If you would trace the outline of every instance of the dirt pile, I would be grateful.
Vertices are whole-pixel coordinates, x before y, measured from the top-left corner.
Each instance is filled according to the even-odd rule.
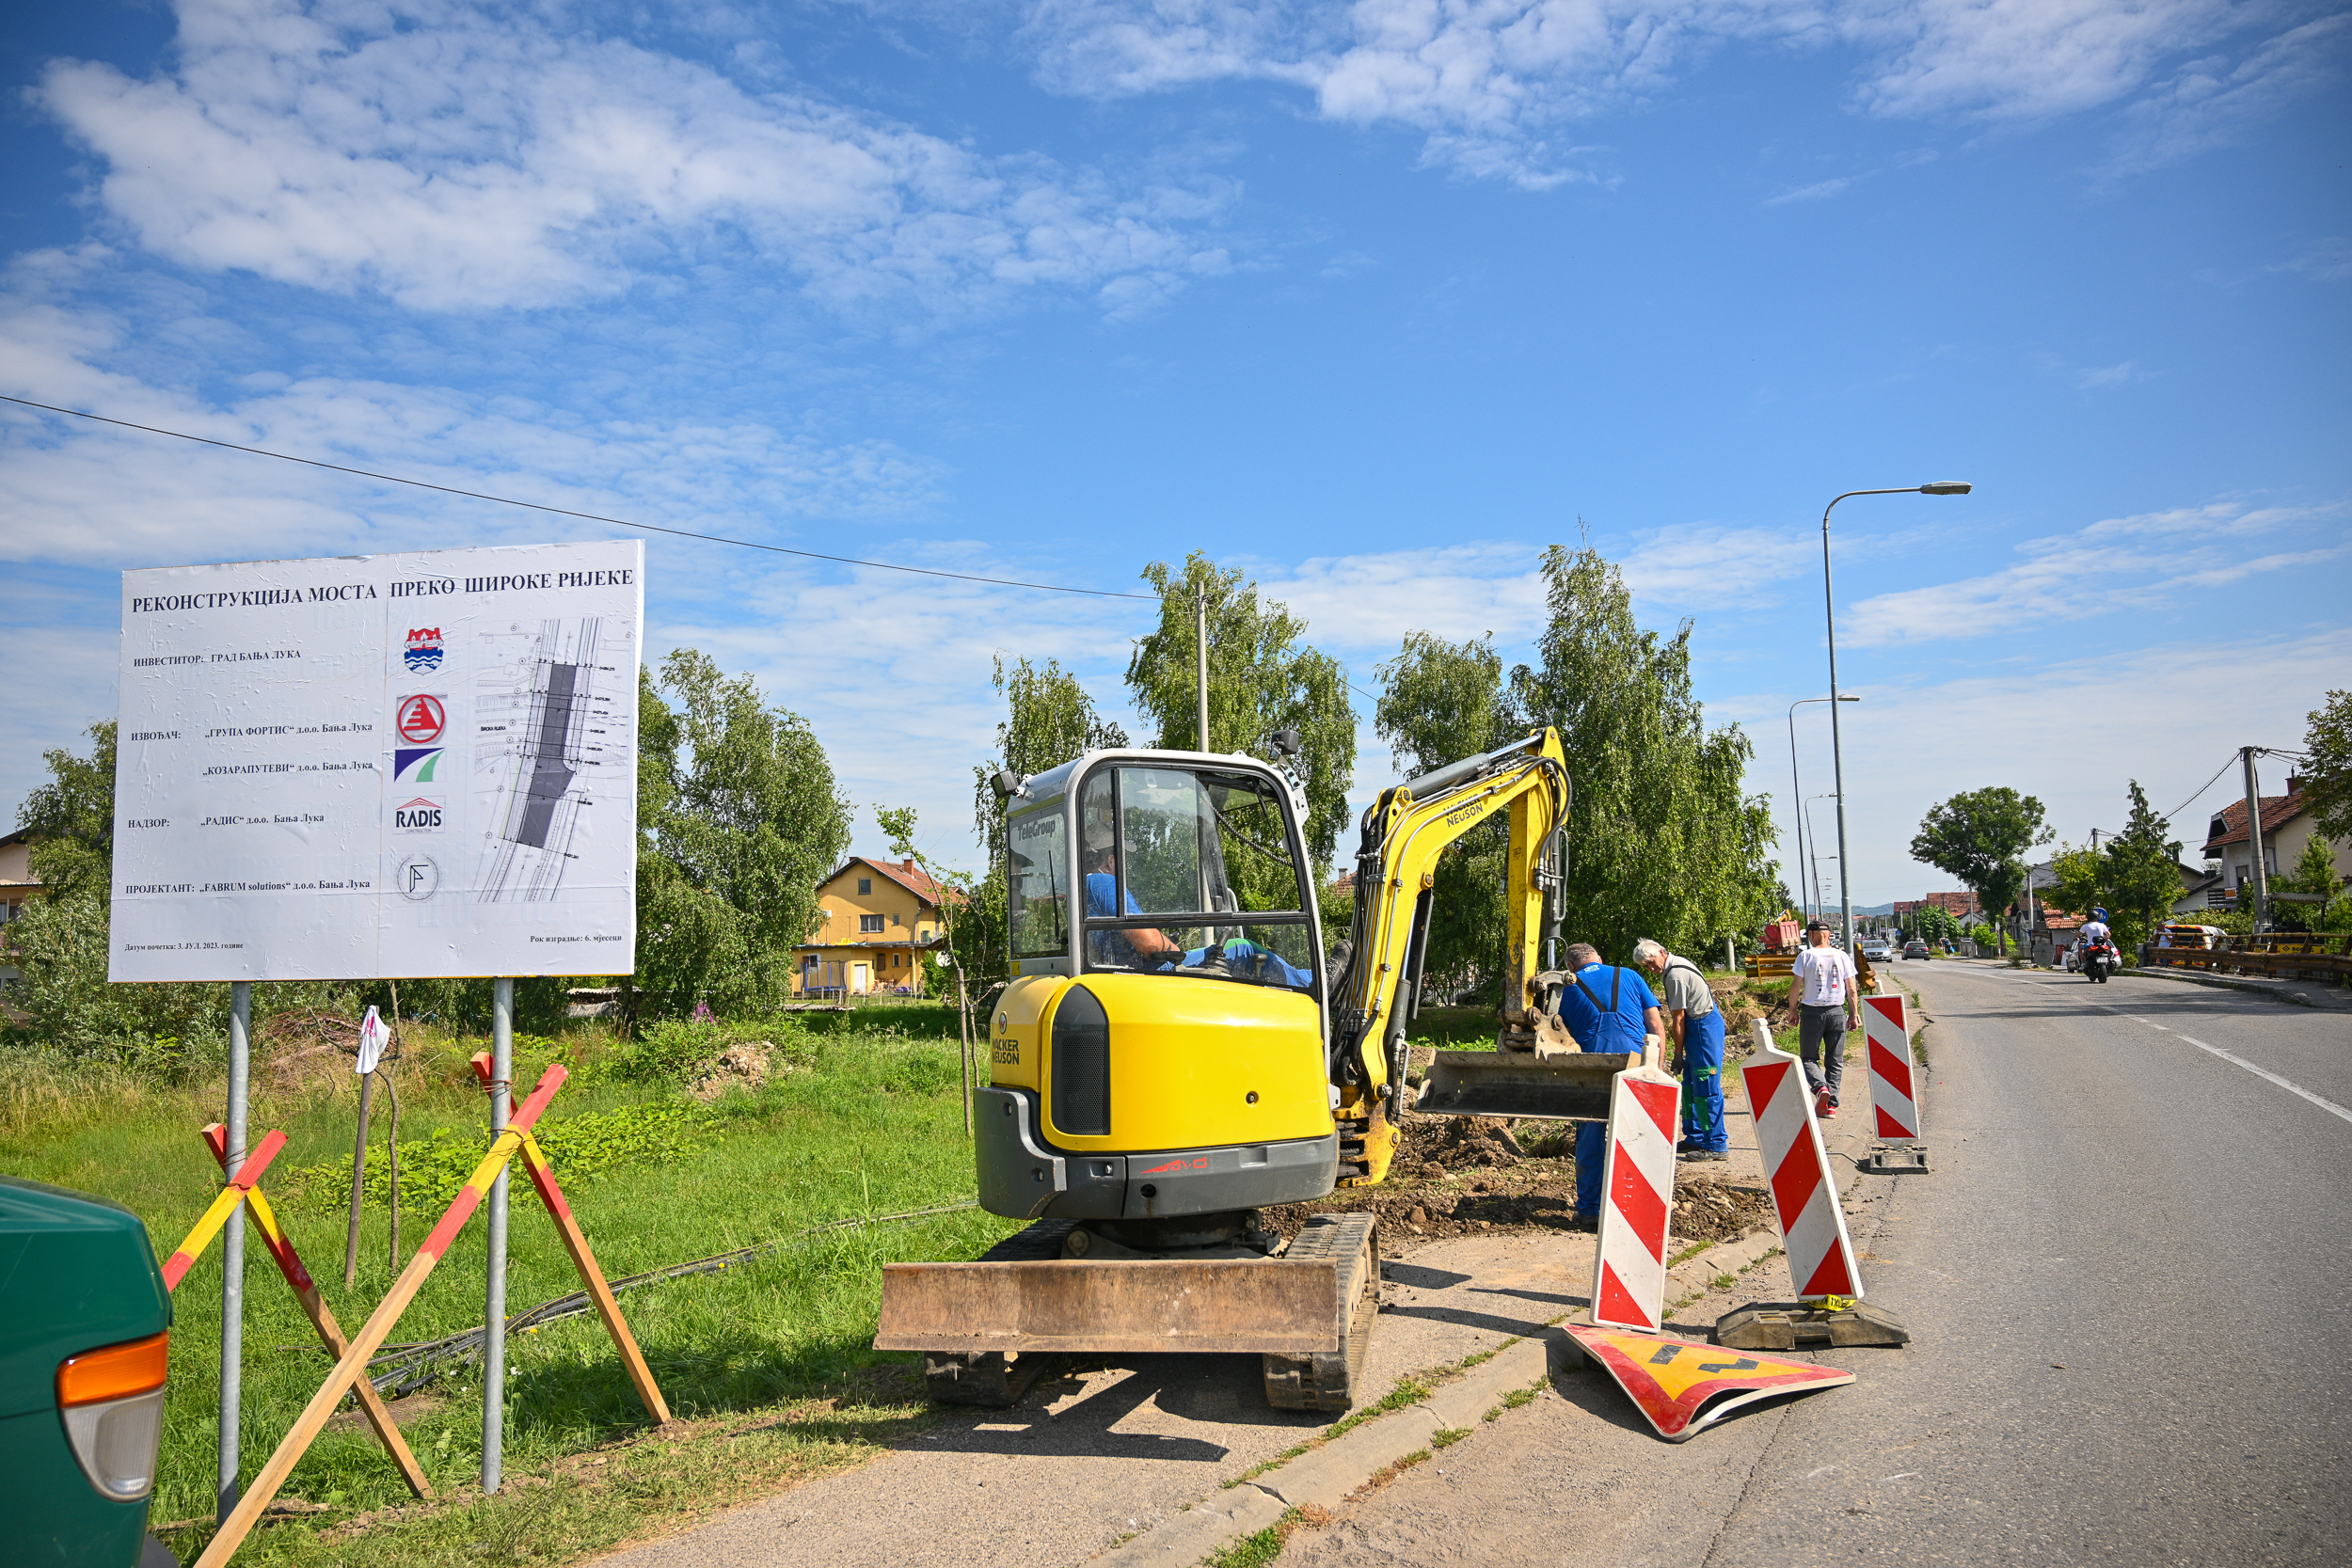
[[[755,1088],[766,1083],[772,1075],[789,1071],[789,1063],[777,1063],[774,1045],[768,1041],[739,1041],[731,1043],[697,1070],[687,1085],[687,1092],[699,1101],[709,1102],[733,1087]]]

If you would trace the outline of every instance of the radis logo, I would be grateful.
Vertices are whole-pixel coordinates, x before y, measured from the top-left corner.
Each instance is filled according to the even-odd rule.
[[[444,651],[442,636],[439,628],[418,628],[408,630],[404,657],[406,667],[409,671],[422,673],[437,670],[441,662]]]
[[[414,694],[402,698],[395,710],[394,726],[400,738],[413,746],[421,746],[440,739],[446,725],[445,709],[439,697],[427,694]]]
[[[421,796],[394,808],[393,823],[394,831],[407,832],[439,832],[444,827],[444,806],[439,802]]]
[[[408,748],[394,748],[395,783],[429,784],[434,782],[437,762],[445,749],[439,746]]]

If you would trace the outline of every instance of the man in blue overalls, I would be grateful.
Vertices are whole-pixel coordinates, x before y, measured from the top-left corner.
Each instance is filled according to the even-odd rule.
[[[1581,1049],[1587,1053],[1642,1054],[1648,1036],[1665,1033],[1658,1002],[1642,976],[1632,970],[1603,964],[1597,950],[1584,942],[1567,947],[1568,981],[1561,995],[1559,1016]],[[1602,1201],[1601,1186],[1606,1147],[1606,1123],[1582,1120],[1578,1125],[1576,1151],[1578,1223],[1597,1223]]]
[[[1677,1152],[1687,1161],[1721,1161],[1726,1158],[1727,1132],[1724,1124],[1722,1073],[1724,1048],[1724,1019],[1702,973],[1688,959],[1675,956],[1659,942],[1645,939],[1635,944],[1636,962],[1658,977],[1658,988],[1671,1029],[1669,1037],[1678,1053],[1682,1082],[1683,1137]]]

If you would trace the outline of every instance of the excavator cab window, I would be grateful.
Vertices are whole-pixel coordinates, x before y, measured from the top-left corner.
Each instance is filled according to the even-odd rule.
[[[1098,768],[1084,784],[1079,814],[1084,909],[1083,956],[1086,969],[1227,980],[1312,991],[1315,961],[1292,824],[1276,783],[1239,771],[1128,765]]]
[[[1073,874],[1062,800],[1054,800],[1011,819],[1009,826],[1009,927],[1013,955],[1018,959],[1060,958],[1069,951],[1069,895]]]

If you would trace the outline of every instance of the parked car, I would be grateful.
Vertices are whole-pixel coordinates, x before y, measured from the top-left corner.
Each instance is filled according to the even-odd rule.
[[[1902,950],[1902,958],[1926,959],[1931,956],[1929,944],[1923,940],[1915,939],[1906,942]]]
[[[6,1560],[41,1563],[46,1568],[169,1568],[175,1559],[147,1532],[149,1498],[154,1482],[163,1422],[171,1306],[144,1226],[131,1211],[103,1199],[29,1180],[0,1175],[0,1475],[8,1499]]]

